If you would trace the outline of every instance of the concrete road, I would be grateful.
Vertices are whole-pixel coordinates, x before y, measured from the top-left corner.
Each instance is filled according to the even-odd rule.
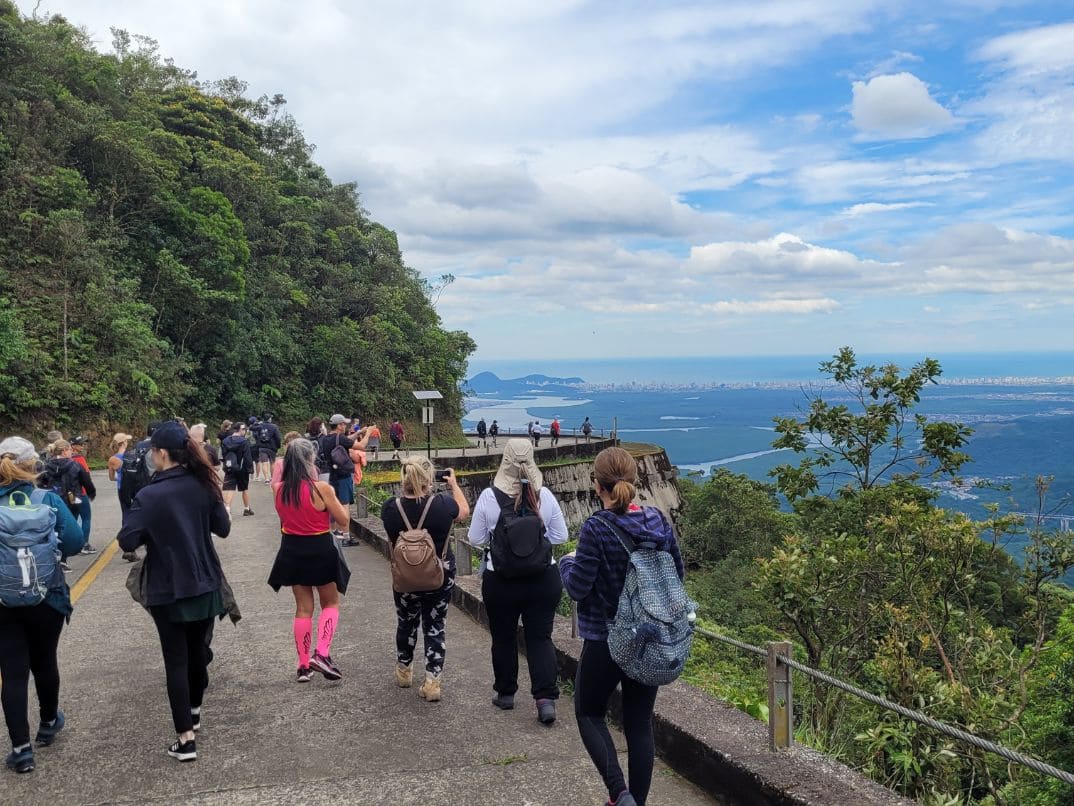
[[[61,639],[62,706],[69,722],[54,746],[36,750],[37,771],[22,777],[1,769],[0,804],[146,803],[283,804],[326,802],[337,804],[601,804],[607,798],[579,739],[569,696],[560,701],[559,720],[551,729],[540,725],[523,697],[517,710],[503,713],[491,705],[490,641],[486,630],[459,612],[449,614],[443,702],[426,704],[413,689],[398,689],[393,680],[395,619],[386,561],[367,547],[345,549],[353,572],[332,654],[346,676],[337,684],[318,677],[306,685],[294,683],[293,602],[287,589],[277,595],[264,583],[279,541],[278,524],[267,485],[252,488],[254,517],[237,516],[232,536],[217,543],[245,618],[236,626],[218,622],[196,763],[179,764],[164,753],[174,737],[167,704],[159,645],[149,616],[130,599],[123,585],[129,567],[112,548],[78,583],[74,618]],[[658,762],[650,803],[687,806],[714,802]],[[96,544],[104,549],[118,524],[118,503],[103,479],[94,518]],[[31,701],[31,727],[36,727],[36,703]]]

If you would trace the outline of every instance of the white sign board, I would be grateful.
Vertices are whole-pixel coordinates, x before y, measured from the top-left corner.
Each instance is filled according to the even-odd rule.
[[[432,425],[434,422],[434,409],[431,403],[424,406],[422,410],[422,425]]]

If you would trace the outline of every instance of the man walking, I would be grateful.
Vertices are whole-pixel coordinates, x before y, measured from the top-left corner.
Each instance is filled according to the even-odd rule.
[[[477,425],[477,432],[479,443],[487,446],[487,427],[484,419],[482,416]]]
[[[497,439],[499,432],[499,428],[497,420],[494,419],[489,429],[488,433],[492,440],[492,446],[495,447],[497,446]]]
[[[347,427],[352,421],[341,414],[333,414],[329,421],[330,431],[319,439],[319,452],[323,462],[329,467],[329,482],[333,487],[340,502],[349,509],[354,500],[354,462],[350,455],[351,450],[359,440],[363,439],[365,435],[360,432],[355,433],[352,438],[347,436]],[[345,534],[336,528],[332,533],[341,540]]]
[[[554,446],[558,445],[560,434],[561,426],[557,416],[553,420],[550,426],[550,431],[551,445]]]
[[[256,427],[255,438],[257,449],[257,472],[256,476],[261,478],[265,484],[271,484],[272,466],[282,442],[282,437],[278,427],[273,423],[271,414],[265,413]]]
[[[90,494],[86,487],[82,487],[77,510],[73,513],[81,526],[85,542],[80,554],[95,554],[98,550],[93,547],[90,541],[92,514],[91,500],[96,494],[95,490]],[[84,454],[86,439],[83,435],[71,438],[72,460],[82,467],[88,476],[90,470]]]
[[[243,515],[251,517],[254,513],[250,505],[250,500],[248,491],[253,462],[252,450],[246,434],[246,425],[240,421],[232,424],[232,433],[221,443],[221,451],[224,470],[223,493],[224,503],[230,518],[230,507],[236,490],[241,493],[244,508]]]
[[[405,432],[399,420],[395,418],[392,423],[389,430],[389,436],[394,448],[392,459],[400,459],[399,453],[400,448],[405,438]]]
[[[532,429],[531,431],[535,448],[539,446],[539,442],[543,432],[542,428],[539,421],[534,421],[532,425]]]

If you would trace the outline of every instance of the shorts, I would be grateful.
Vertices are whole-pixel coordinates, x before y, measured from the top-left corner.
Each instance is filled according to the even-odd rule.
[[[333,487],[340,502],[345,505],[351,505],[354,501],[354,482],[352,474],[338,479],[332,479],[330,482]]]
[[[270,463],[274,461],[276,457],[276,452],[271,449],[265,448],[259,448],[258,455],[258,463]]]
[[[371,451],[376,451],[379,449],[380,439],[379,437],[370,437],[367,444],[367,449]]]
[[[402,443],[401,438],[393,436],[390,438],[393,445],[397,451],[400,447]]]
[[[228,491],[236,491],[244,492],[249,489],[250,472],[226,472],[223,481],[223,490]]]

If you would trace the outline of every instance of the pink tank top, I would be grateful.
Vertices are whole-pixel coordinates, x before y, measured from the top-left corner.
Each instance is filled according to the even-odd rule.
[[[281,521],[281,528],[284,533],[291,535],[318,535],[329,531],[330,523],[330,516],[327,510],[319,511],[314,506],[312,492],[312,482],[306,482],[300,487],[299,494],[300,503],[297,507],[284,504],[282,498],[282,487],[277,490],[275,506]]]

